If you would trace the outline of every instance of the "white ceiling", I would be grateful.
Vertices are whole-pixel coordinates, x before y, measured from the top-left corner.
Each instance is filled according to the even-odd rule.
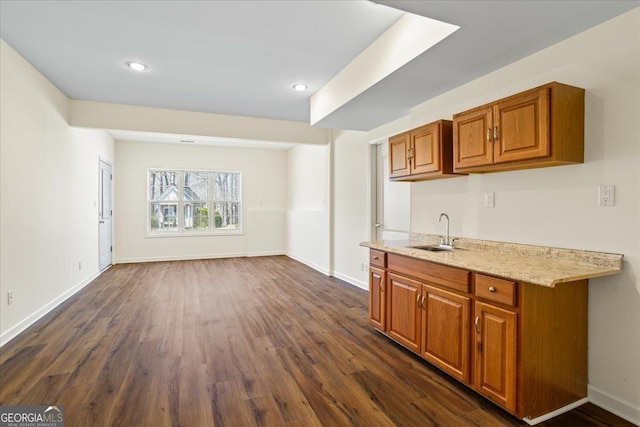
[[[309,122],[309,98],[402,16],[403,10],[461,26],[457,32],[349,102],[319,122],[318,126],[348,129],[368,130],[408,114],[410,107],[627,11],[640,5],[638,0],[565,0],[487,1],[483,0],[427,1],[377,1],[394,8],[376,5],[364,0],[339,1],[19,1],[0,0],[0,35],[5,40],[70,98],[204,112]],[[148,72],[136,74],[125,68],[123,62],[137,59],[151,67]],[[301,81],[309,85],[308,92],[294,92],[290,85]]]

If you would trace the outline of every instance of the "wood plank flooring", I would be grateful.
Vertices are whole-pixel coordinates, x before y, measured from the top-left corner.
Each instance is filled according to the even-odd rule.
[[[67,426],[305,426],[513,426],[526,425],[373,330],[367,323],[367,293],[336,279],[326,277],[287,257],[264,257],[117,265],[106,271],[100,277],[0,350],[0,405],[63,405]],[[589,403],[569,413],[539,425],[548,427],[627,426],[632,425]]]

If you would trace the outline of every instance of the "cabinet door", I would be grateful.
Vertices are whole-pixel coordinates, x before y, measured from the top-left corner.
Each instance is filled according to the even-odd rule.
[[[382,331],[386,331],[386,300],[385,295],[386,275],[385,271],[374,267],[370,267],[369,276],[369,320],[371,325]]]
[[[424,358],[461,381],[469,383],[470,354],[469,350],[470,334],[470,311],[471,307],[470,298],[427,285],[423,285],[423,304],[421,353]]]
[[[496,135],[494,157],[495,163],[507,162],[545,157],[550,155],[549,98],[549,87],[526,92],[520,95],[508,99],[497,104],[495,108],[494,126],[496,127]]]
[[[454,117],[453,124],[454,134],[453,138],[454,142],[454,171],[459,168],[488,165],[493,164],[493,148],[492,143],[493,137],[492,133],[493,113],[492,106],[483,108],[459,114]]]
[[[438,122],[415,129],[411,133],[410,170],[411,174],[416,174],[439,171],[441,169],[440,162],[440,126]]]
[[[405,176],[410,174],[410,165],[408,156],[410,145],[410,133],[406,131],[405,133],[395,136],[389,139],[389,152],[390,166],[389,175],[391,178],[396,177]]]
[[[421,324],[420,311],[418,304],[421,294],[421,285],[419,282],[390,273],[388,276],[390,285],[386,288],[388,301],[388,332],[389,336],[418,354],[420,350],[420,328]]]
[[[516,313],[480,302],[475,302],[475,334],[476,338],[475,353],[475,387],[482,394],[511,412],[515,412],[516,374]]]

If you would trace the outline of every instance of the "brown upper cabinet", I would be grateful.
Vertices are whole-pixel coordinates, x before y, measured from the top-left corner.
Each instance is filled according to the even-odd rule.
[[[452,121],[441,120],[420,127],[389,138],[390,177],[392,180],[405,181],[413,181],[458,176],[453,174]]]
[[[553,82],[495,102],[488,104],[454,115],[453,120],[453,169],[455,173],[487,172],[534,168],[584,162],[584,89]]]

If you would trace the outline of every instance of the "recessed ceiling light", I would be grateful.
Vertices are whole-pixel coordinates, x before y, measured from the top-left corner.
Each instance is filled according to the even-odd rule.
[[[148,66],[142,63],[133,61],[128,61],[130,62],[125,62],[125,65],[132,70],[141,72],[142,71],[146,71],[148,68]]]
[[[300,83],[296,84],[295,84],[292,86],[294,90],[299,91],[305,91],[308,87],[307,85]]]

